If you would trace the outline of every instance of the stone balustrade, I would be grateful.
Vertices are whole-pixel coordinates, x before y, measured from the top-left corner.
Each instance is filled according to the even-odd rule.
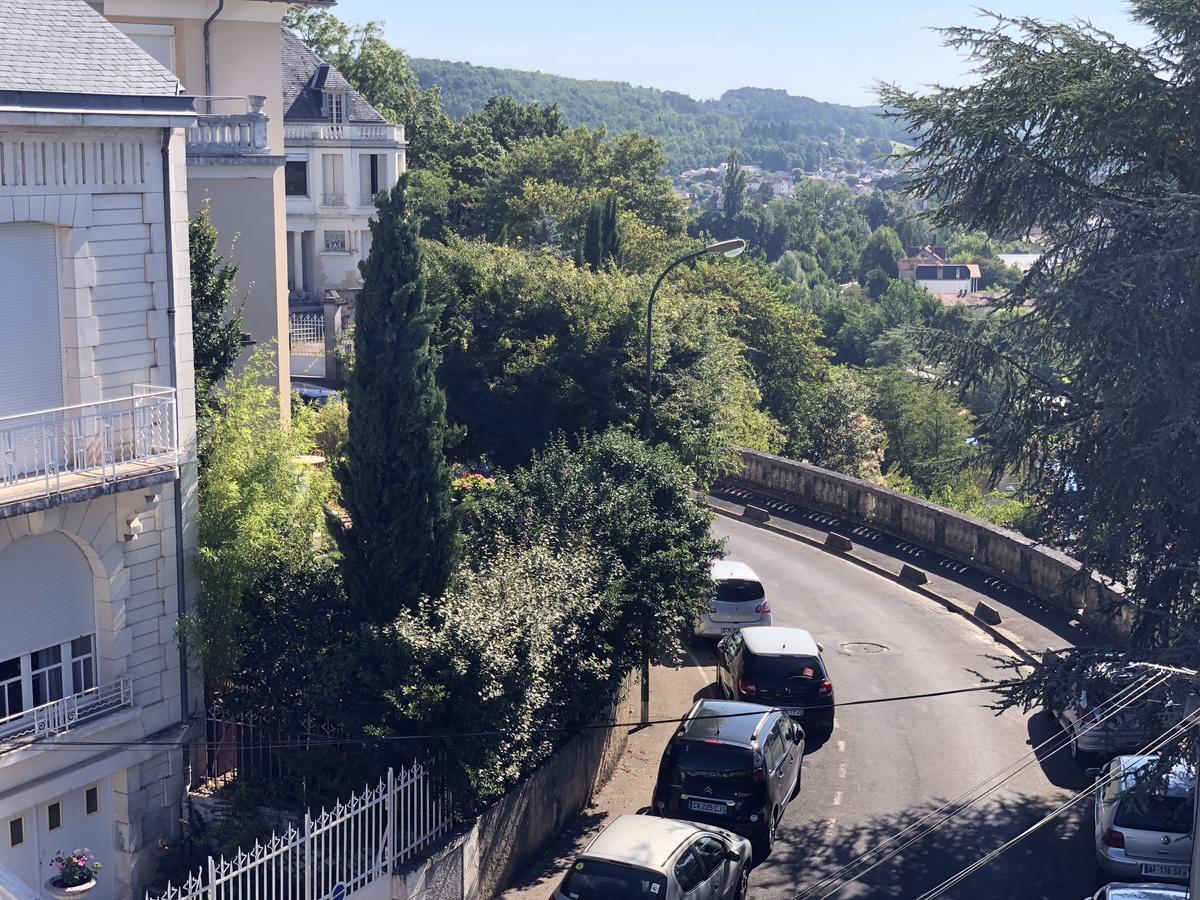
[[[1134,611],[1121,586],[1092,573],[1085,574],[1079,561],[1018,533],[872,483],[808,464],[756,451],[743,450],[743,470],[726,481],[739,487],[845,518],[930,549],[1020,587],[1050,604],[1075,613],[1090,626],[1118,639],[1128,636]]]

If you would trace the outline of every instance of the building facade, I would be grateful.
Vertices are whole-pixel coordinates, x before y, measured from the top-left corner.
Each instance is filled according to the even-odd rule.
[[[907,257],[898,261],[899,279],[914,282],[945,301],[963,299],[978,291],[981,274],[979,266],[975,264],[947,263],[945,247],[931,246],[906,248]]]
[[[184,564],[195,545],[196,463],[188,256],[186,136],[196,123],[195,106],[176,78],[80,0],[32,0],[0,6],[0,302],[7,325],[0,333],[0,830],[0,867],[39,893],[52,874],[53,854],[88,846],[103,865],[92,898],[130,898],[155,874],[156,841],[177,831],[185,785],[187,722],[199,708],[200,690],[192,683],[174,630],[192,595]]]
[[[290,305],[292,344],[291,371],[295,377],[332,378],[332,353],[338,332],[349,323],[355,296],[362,285],[358,265],[370,252],[369,224],[377,194],[394,186],[407,167],[403,127],[391,124],[358,93],[337,70],[323,61],[293,33],[282,30],[282,74],[287,222],[287,279]]]
[[[188,132],[188,209],[193,214],[207,200],[223,251],[239,263],[239,288],[245,295],[244,326],[255,346],[275,346],[281,413],[286,415],[290,388],[288,356],[287,275],[285,236],[283,90],[280,66],[281,20],[290,4],[257,0],[93,0],[110,22],[177,76],[188,93],[197,97],[198,124]],[[295,5],[330,6],[333,0],[300,0]]]

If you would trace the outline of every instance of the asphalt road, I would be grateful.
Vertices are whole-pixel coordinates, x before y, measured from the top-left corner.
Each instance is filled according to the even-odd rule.
[[[806,758],[802,791],[785,816],[773,854],[753,872],[750,897],[789,900],[934,808],[1023,756],[1053,733],[1045,715],[1008,711],[998,716],[987,707],[989,692],[853,707],[840,710],[833,738]],[[915,593],[817,549],[739,521],[718,517],[713,530],[728,539],[727,556],[750,563],[765,584],[776,624],[806,627],[822,645],[839,702],[950,689],[979,683],[975,672],[995,672],[991,657],[1006,652],[967,621]],[[838,881],[807,894],[805,898],[916,897],[1034,822],[1091,781],[1070,762],[1065,751],[1033,763],[993,794],[909,848],[835,893]],[[1094,891],[1090,806],[1085,801],[944,895],[969,900],[1080,900]],[[700,656],[707,665],[713,659],[707,647]]]

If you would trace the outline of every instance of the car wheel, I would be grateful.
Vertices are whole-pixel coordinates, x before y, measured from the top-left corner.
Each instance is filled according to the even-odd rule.
[[[776,812],[768,815],[766,824],[756,839],[752,841],[754,856],[757,862],[761,863],[771,853],[776,833]]]
[[[731,900],[747,900],[748,894],[748,885],[750,873],[749,865],[744,865],[739,876],[732,894],[730,896]]]

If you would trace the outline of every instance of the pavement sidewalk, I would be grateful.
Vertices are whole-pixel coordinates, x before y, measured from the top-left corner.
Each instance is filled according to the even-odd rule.
[[[649,806],[661,755],[675,724],[662,724],[630,730],[626,749],[611,779],[542,856],[519,876],[512,888],[500,895],[505,900],[548,900],[572,860],[612,818],[624,814],[633,814]],[[704,651],[694,651],[685,656],[682,667],[655,666],[651,672],[650,719],[678,719],[691,707],[698,696],[706,693],[713,680],[712,665],[702,665],[696,654],[704,655]]]

